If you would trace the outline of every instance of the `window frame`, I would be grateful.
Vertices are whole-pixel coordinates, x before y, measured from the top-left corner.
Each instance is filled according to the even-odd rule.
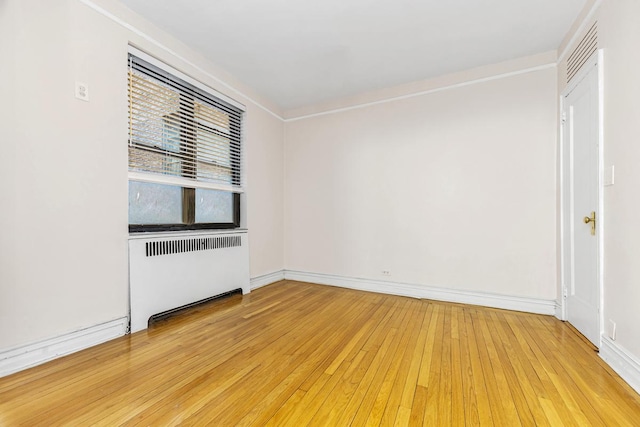
[[[241,197],[239,193],[233,193],[233,222],[227,223],[226,222],[218,223],[168,224],[129,224],[129,233],[151,232],[174,231],[212,230],[219,229],[231,229],[240,228],[241,215],[240,202]],[[182,199],[183,215],[184,217],[185,209],[184,201],[185,197],[185,189],[196,190],[193,189],[182,187],[182,191],[183,195]],[[193,211],[195,217],[195,204]]]
[[[185,92],[178,92],[181,99],[188,99],[187,105],[189,110],[184,114],[196,124],[196,131],[201,128],[205,131],[226,138],[224,130],[212,128],[206,124],[198,122],[196,115],[196,104],[205,102],[199,97],[211,98],[221,104],[227,104],[235,109],[239,115],[239,128],[229,128],[229,138],[235,134],[240,155],[236,158],[229,153],[229,166],[219,166],[228,169],[231,182],[228,188],[216,188],[216,183],[210,184],[205,180],[194,179],[194,184],[199,182],[206,184],[190,186],[180,182],[166,182],[182,177],[189,178],[183,167],[194,168],[197,177],[197,165],[201,163],[216,165],[215,161],[200,159],[197,151],[189,152],[185,141],[197,139],[197,135],[185,135],[193,130],[178,124],[179,156],[191,157],[192,165],[181,165],[180,175],[163,175],[129,169],[127,182],[136,181],[175,186],[181,188],[182,223],[144,224],[129,224],[129,233],[198,230],[233,229],[241,227],[241,197],[244,174],[243,168],[244,158],[244,140],[243,135],[245,107],[236,101],[214,90],[160,61],[129,45],[128,58],[132,55],[160,70],[170,79],[176,79],[181,84],[185,83],[201,93],[196,98]],[[232,222],[196,223],[196,188],[224,191],[232,193]],[[158,148],[170,157],[174,151],[165,147],[160,147],[132,142],[130,129],[127,145],[137,150],[147,150],[158,153]],[[131,127],[131,118],[129,118],[127,127]],[[230,153],[234,150],[233,146],[229,146]],[[216,109],[215,104],[209,106]],[[128,102],[132,102],[130,96]]]

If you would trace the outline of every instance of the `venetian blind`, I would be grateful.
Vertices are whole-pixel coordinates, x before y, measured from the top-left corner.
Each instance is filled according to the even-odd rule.
[[[208,188],[238,192],[242,192],[242,157],[241,137],[243,111],[236,107],[150,63],[130,53],[128,74],[129,134],[128,142],[129,160],[129,178],[133,180],[171,184],[194,188]]]

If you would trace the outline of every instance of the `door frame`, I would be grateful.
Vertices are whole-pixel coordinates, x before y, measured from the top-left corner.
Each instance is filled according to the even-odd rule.
[[[575,89],[578,85],[594,67],[597,67],[598,77],[598,173],[597,202],[598,226],[596,230],[597,246],[597,273],[598,295],[598,317],[600,342],[604,328],[603,310],[604,296],[604,224],[605,215],[603,194],[604,174],[604,99],[603,50],[601,48],[589,58],[560,95],[560,138],[559,151],[560,173],[559,179],[560,193],[560,276],[559,316],[564,321],[568,320],[567,305],[568,285],[571,279],[569,267],[566,262],[570,257],[570,230],[566,230],[565,223],[567,219],[571,220],[570,215],[570,201],[574,195],[568,187],[570,177],[573,172],[566,162],[564,151],[567,143],[564,139],[563,116],[566,96]]]

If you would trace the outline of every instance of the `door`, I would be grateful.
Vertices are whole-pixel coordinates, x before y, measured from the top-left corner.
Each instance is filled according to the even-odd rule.
[[[563,194],[564,280],[564,289],[566,317],[570,323],[596,346],[600,346],[601,324],[599,312],[600,304],[599,253],[600,220],[599,209],[599,168],[600,163],[599,134],[600,113],[598,64],[596,60],[587,62],[584,69],[568,89],[563,100]]]

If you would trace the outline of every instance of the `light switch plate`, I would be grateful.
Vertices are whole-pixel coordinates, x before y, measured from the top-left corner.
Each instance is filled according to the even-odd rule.
[[[614,185],[615,177],[615,170],[613,165],[604,168],[604,175],[603,179],[604,181],[603,185],[605,186],[609,186]]]

